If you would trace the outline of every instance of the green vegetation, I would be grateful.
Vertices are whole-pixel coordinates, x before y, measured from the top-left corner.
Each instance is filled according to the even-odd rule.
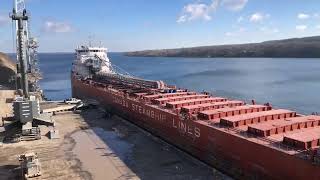
[[[227,45],[207,46],[186,48],[154,50],[150,50],[131,52],[126,53],[127,56],[134,56],[157,57],[204,57],[202,58],[211,57],[269,57],[282,58],[286,57],[297,58],[320,58],[320,36],[316,36],[312,37],[298,38],[291,39],[268,41],[260,43],[242,44]]]

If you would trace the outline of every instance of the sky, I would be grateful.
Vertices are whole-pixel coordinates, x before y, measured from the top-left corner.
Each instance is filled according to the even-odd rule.
[[[97,44],[102,44],[112,52],[185,47],[259,42],[270,40],[320,35],[320,0],[85,0],[26,0],[27,11],[31,14],[31,32],[33,36],[37,37],[40,44],[39,52],[73,52],[76,47],[87,43],[90,39]],[[13,52],[12,22],[9,18],[9,14],[13,7],[13,0],[0,0],[0,51],[7,52]]]

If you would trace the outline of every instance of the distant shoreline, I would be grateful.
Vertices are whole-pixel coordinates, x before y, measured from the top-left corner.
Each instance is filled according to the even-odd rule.
[[[140,57],[149,58],[147,57],[154,58],[177,58],[192,59],[196,58],[201,59],[320,59],[320,55],[319,57],[200,57],[182,56],[144,56],[132,55],[128,55],[126,51],[124,54],[124,56],[131,57]]]
[[[225,45],[207,46],[184,48],[170,49],[150,50],[127,52],[125,54],[126,56],[139,57],[172,57],[195,58],[320,58],[320,36],[312,36],[314,37],[296,38],[280,40],[267,41],[260,43],[241,44]]]

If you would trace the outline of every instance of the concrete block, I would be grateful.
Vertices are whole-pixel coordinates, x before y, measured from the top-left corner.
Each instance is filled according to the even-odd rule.
[[[59,130],[50,130],[49,133],[49,138],[52,139],[59,139],[60,138],[59,134]]]

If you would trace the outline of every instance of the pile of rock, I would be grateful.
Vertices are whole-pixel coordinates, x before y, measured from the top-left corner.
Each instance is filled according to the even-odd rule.
[[[14,89],[15,87],[15,82],[16,66],[14,62],[5,54],[0,52],[0,90],[3,89]]]

